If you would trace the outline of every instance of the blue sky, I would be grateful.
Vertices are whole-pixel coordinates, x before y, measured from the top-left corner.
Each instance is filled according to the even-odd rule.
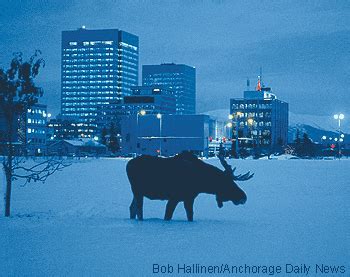
[[[261,65],[263,68],[263,78],[266,85],[270,86],[279,98],[290,103],[290,110],[296,113],[326,115],[341,111],[346,114],[350,114],[350,99],[349,95],[350,81],[350,1],[344,1],[164,1],[111,1],[93,0],[77,1],[16,1],[2,0],[0,4],[0,67],[6,67],[14,51],[21,51],[29,56],[36,49],[41,49],[47,64],[38,80],[45,90],[44,101],[48,103],[49,109],[55,114],[59,111],[60,101],[60,56],[61,30],[73,30],[83,25],[90,29],[117,28],[138,35],[140,39],[140,64],[158,64],[164,62],[171,62],[188,64],[197,67],[197,106],[199,111],[229,108],[229,97],[241,97],[248,77],[254,85]]]

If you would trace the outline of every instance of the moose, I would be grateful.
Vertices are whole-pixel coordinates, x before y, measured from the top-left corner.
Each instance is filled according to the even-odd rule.
[[[224,171],[199,159],[193,154],[189,152],[184,152],[173,157],[166,158],[144,155],[132,159],[127,163],[126,170],[134,197],[130,206],[130,219],[136,219],[143,220],[143,198],[146,197],[152,200],[167,200],[166,209],[164,219],[168,221],[172,219],[173,213],[176,207],[179,202],[184,202],[184,207],[186,211],[188,221],[193,221],[193,206],[195,198],[201,193],[214,194],[216,197],[217,204],[219,208],[223,208],[223,202],[232,201],[235,205],[244,204],[247,199],[245,192],[234,182],[248,180],[254,175],[249,172],[239,175],[233,175],[236,168],[232,169],[222,155],[219,155],[219,159],[224,169]]]

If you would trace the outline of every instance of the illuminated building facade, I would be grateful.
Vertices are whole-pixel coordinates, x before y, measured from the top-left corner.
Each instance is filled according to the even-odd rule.
[[[232,136],[233,140],[236,140],[238,136],[239,145],[242,145],[246,142],[252,148],[270,149],[276,146],[286,145],[288,142],[288,103],[277,99],[277,97],[271,92],[271,88],[265,87],[261,84],[259,78],[256,90],[250,90],[244,91],[244,98],[240,98],[230,99],[230,112],[232,119]]]
[[[129,33],[115,29],[93,30],[89,30],[84,27],[74,31],[63,31],[62,35],[61,102],[61,114],[78,120],[87,124],[93,128],[86,128],[90,131],[84,136],[92,137],[93,133],[97,126],[97,120],[100,115],[106,113],[110,113],[111,103],[119,103],[123,97],[131,94],[131,87],[138,85],[139,44],[138,37]]]

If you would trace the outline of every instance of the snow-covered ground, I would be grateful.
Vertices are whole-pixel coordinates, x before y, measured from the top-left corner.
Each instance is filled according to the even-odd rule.
[[[145,200],[144,213],[145,221],[139,222],[128,219],[128,209],[132,196],[125,171],[126,159],[92,159],[76,163],[51,177],[45,184],[37,183],[21,187],[17,183],[13,189],[12,217],[8,219],[0,217],[0,276],[41,276],[62,275],[79,276],[83,275],[148,276],[160,276],[152,273],[153,264],[173,266],[174,272],[171,276],[271,276],[262,272],[247,274],[184,274],[180,269],[180,274],[176,275],[178,265],[188,264],[241,266],[282,266],[282,272],[274,276],[350,276],[350,189],[349,182],[350,160],[315,161],[311,160],[230,160],[237,168],[237,173],[251,170],[256,173],[254,178],[239,185],[247,192],[248,200],[244,206],[235,206],[231,203],[225,203],[222,209],[217,208],[214,196],[200,195],[195,202],[195,222],[187,222],[183,206],[179,205],[171,222],[162,221],[166,202]],[[315,265],[345,266],[345,273],[329,274],[315,274]],[[311,266],[308,274],[285,272],[286,264]],[[209,163],[220,166],[217,159],[209,159]]]

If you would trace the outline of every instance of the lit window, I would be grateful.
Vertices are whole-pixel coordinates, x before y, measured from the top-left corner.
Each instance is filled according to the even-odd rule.
[[[77,42],[69,42],[69,45],[72,46],[76,46],[77,44]]]

